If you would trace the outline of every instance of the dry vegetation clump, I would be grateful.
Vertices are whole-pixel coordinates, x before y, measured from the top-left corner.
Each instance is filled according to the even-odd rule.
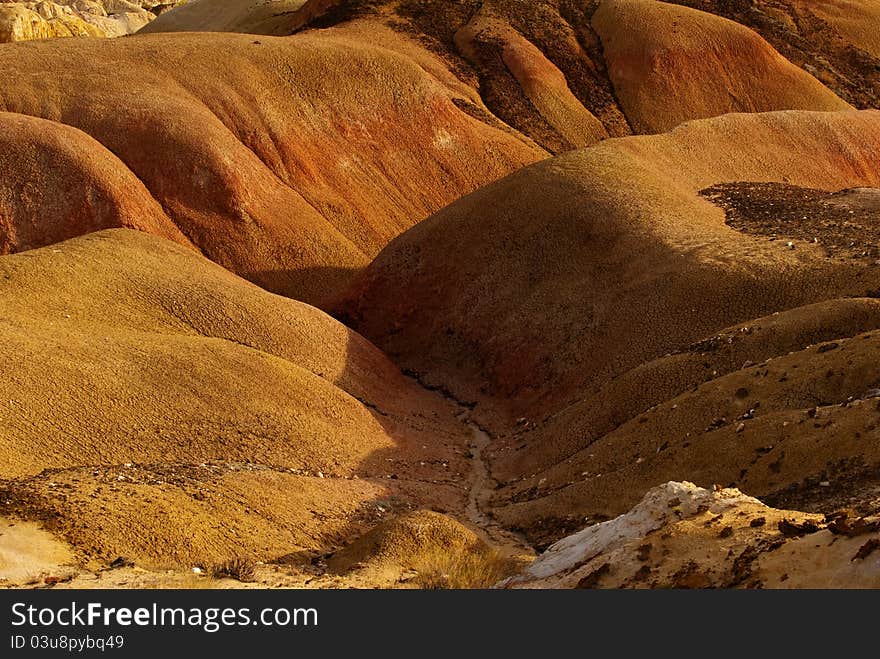
[[[215,565],[210,570],[211,576],[215,579],[230,578],[245,583],[249,583],[255,581],[256,564],[252,559],[245,557],[235,557]]]
[[[490,588],[504,579],[518,573],[523,566],[522,562],[515,557],[505,556],[494,550],[487,549],[471,552],[448,552],[438,548],[433,552],[426,552],[419,556],[414,569],[419,575],[413,580],[417,586],[424,589],[483,589]]]

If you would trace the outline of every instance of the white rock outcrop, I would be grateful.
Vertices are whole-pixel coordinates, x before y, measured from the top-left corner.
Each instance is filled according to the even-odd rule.
[[[621,516],[586,528],[553,544],[519,575],[499,584],[502,588],[640,588],[653,587],[696,588],[763,587],[772,588],[880,588],[880,519],[873,517],[855,517],[850,513],[828,516],[774,509],[736,489],[708,490],[687,482],[670,482],[650,490],[639,504]]]

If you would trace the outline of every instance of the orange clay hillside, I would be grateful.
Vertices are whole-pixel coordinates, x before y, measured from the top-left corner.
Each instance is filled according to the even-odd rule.
[[[787,109],[841,110],[850,107],[812,76],[786,60],[756,33],[734,22],[705,13],[652,0],[603,0],[593,18],[593,24],[602,42],[607,68],[622,108],[636,132],[645,133],[665,131],[689,119],[711,117],[731,112],[757,112]]]
[[[210,33],[146,34],[122,40],[79,39],[8,45],[0,51],[0,66],[21,73],[0,83],[0,111],[46,120],[37,136],[5,129],[10,174],[0,180],[0,199],[26,198],[23,206],[4,200],[0,251],[20,251],[99,228],[123,226],[145,229],[190,245],[217,263],[269,290],[323,306],[394,237],[453,200],[526,164],[560,152],[631,132],[662,130],[680,121],[736,110],[799,109],[830,110],[848,105],[808,73],[790,64],[753,31],[709,14],[656,2],[549,3],[487,2],[388,2],[224,3],[221,13],[213,0],[199,0],[162,14],[149,28],[154,31],[232,29],[295,35],[283,38]],[[88,156],[66,159],[56,173],[35,174],[25,163],[33,139],[56,142],[71,134],[68,127],[78,129],[104,148],[100,172]],[[57,204],[51,176],[95,181],[102,203]],[[668,81],[649,74],[654,57],[672,57],[677,71]],[[636,61],[614,35],[642,29]],[[122,190],[106,180],[140,179]],[[712,90],[720,83],[735,91],[735,99]],[[140,219],[132,218],[131,205],[150,208]],[[205,22],[209,13],[221,23]],[[22,194],[33,187],[46,192]]]
[[[473,92],[455,82],[438,62],[426,61],[436,76],[410,57],[341,33],[258,39],[242,35],[160,35],[120,40],[60,40],[10,45],[0,49],[0,67],[20,73],[0,82],[0,110],[47,119],[44,130],[78,128],[115,155],[106,157],[104,176],[137,177],[181,233],[210,259],[269,289],[315,303],[334,291],[394,236],[456,197],[544,155],[514,135],[474,119],[455,105],[474,105]],[[78,227],[64,226],[64,208],[47,202],[18,221],[37,225],[27,230],[32,242],[18,242],[13,238],[26,232],[15,227],[0,236],[3,251],[39,246],[75,232]],[[78,219],[79,226],[112,225],[131,196],[144,198],[142,185],[106,199],[111,208],[97,204]],[[13,199],[25,186],[48,187],[41,177],[25,178],[13,168],[0,184]],[[83,165],[74,160],[65,164],[74,176]],[[114,76],[105,75],[110,61]]]
[[[583,110],[572,105],[569,93],[614,136],[637,130],[655,130],[654,119],[641,115],[635,103],[619,105],[609,68],[612,62],[628,75],[648,75],[645,64],[665,62],[665,74],[656,70],[656,86],[647,94],[664,116],[656,125],[671,121],[670,103],[689,120],[728,109],[816,109],[837,102],[811,79],[817,78],[845,101],[860,108],[874,105],[878,94],[877,52],[872,50],[871,28],[876,22],[876,9],[870,0],[728,0],[620,1],[614,0],[539,0],[527,3],[509,0],[309,0],[297,11],[276,11],[271,22],[265,22],[263,6],[244,0],[233,4],[219,0],[198,0],[151,23],[144,31],[198,30],[202,21],[188,18],[188,13],[235,11],[241,18],[223,29],[278,34],[361,21],[380,24],[414,37],[445,60],[460,77],[477,86],[487,106],[499,117],[555,152],[575,144],[569,140],[582,121]],[[678,102],[662,89],[663,77],[677,92]],[[733,85],[721,95],[711,93],[725,80]],[[569,91],[560,88],[558,71],[562,74]],[[632,39],[617,36],[625,32],[639,35]],[[560,126],[562,107],[569,119]]]
[[[820,191],[876,185],[875,153],[880,146],[880,113],[870,112],[736,115],[689,123],[666,135],[616,140],[532,166],[459,201],[392,242],[357,281],[337,315],[370,338],[423,381],[477,407],[473,416],[497,433],[488,455],[500,487],[490,501],[497,518],[542,545],[583,524],[625,512],[650,485],[693,477],[701,484],[732,484],[762,496],[796,495],[797,504],[841,496],[849,479],[869,479],[879,463],[876,350],[880,272],[875,211],[863,211],[872,194],[831,196]],[[840,222],[815,225],[806,241],[782,220],[787,216],[834,216],[840,203],[861,240],[840,246]],[[768,195],[780,220],[771,235],[762,224],[761,195]],[[807,205],[800,190],[816,190],[810,198],[829,200]],[[708,189],[724,189],[727,209]],[[770,315],[825,300],[822,305]],[[738,203],[746,217],[732,214]]]
[[[868,0],[301,0],[190,0],[126,39],[69,38],[1,45],[0,113],[0,587],[759,588],[876,586],[880,535],[880,61],[872,36],[877,11]]]
[[[108,227],[128,227],[142,230],[185,245],[192,245],[151,195],[142,182],[105,147],[78,129],[51,121],[15,113],[0,113],[0,171],[4,172],[0,184],[0,254],[44,245]]]
[[[847,102],[859,108],[877,107],[880,96],[880,53],[876,45],[879,6],[872,0],[673,0],[675,4],[689,7],[729,19],[756,31],[787,59],[814,76]]]

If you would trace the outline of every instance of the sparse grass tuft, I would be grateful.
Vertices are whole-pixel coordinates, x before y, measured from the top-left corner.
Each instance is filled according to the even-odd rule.
[[[418,575],[412,582],[424,589],[484,589],[492,587],[500,581],[519,572],[522,562],[514,558],[504,556],[493,550],[480,550],[469,552],[450,552],[437,548],[434,552],[421,555],[415,568]]]
[[[246,583],[255,581],[255,576],[256,566],[254,560],[244,557],[235,557],[222,563],[215,565],[211,570],[211,576],[216,579],[231,578]]]

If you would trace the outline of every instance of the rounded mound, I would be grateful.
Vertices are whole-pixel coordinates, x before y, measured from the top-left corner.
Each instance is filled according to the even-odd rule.
[[[426,558],[438,554],[454,555],[462,553],[487,552],[489,548],[474,532],[446,515],[426,510],[419,510],[402,515],[379,525],[343,549],[335,553],[328,561],[329,568],[336,572],[345,572],[355,567],[415,569],[423,565]]]
[[[196,464],[163,463],[155,464],[99,465],[52,471],[34,477],[0,482],[0,510],[12,518],[34,520],[71,545],[78,559],[92,567],[105,567],[120,555],[145,568],[208,566],[239,556],[300,567],[336,550],[384,520],[385,516],[426,504],[427,488],[411,481],[343,478],[326,474],[324,479],[304,472],[250,462],[209,461]],[[449,490],[433,487],[430,496],[448,503],[452,500]]]
[[[240,551],[264,560],[306,549],[326,552],[377,521],[372,501],[399,495],[405,507],[435,500],[450,509],[461,509],[466,434],[454,417],[455,407],[404,378],[396,367],[370,343],[315,308],[270,294],[240,279],[188,249],[141,232],[119,229],[94,233],[46,248],[3,257],[0,261],[0,333],[4,347],[0,360],[3,514],[42,520],[88,557],[112,560],[117,554],[160,563],[228,558]],[[290,510],[277,512],[282,499]]]
[[[121,229],[91,234],[53,247],[6,257],[0,264],[4,375],[0,380],[5,435],[2,477],[36,474],[47,468],[154,461],[196,463],[218,456],[350,475],[374,452],[394,448],[399,427],[378,418],[367,405],[403,422],[410,409],[422,406],[438,412],[444,408],[412,384],[371,344],[314,308],[267,293],[231,275],[191,251],[146,234]]]
[[[851,107],[816,79],[781,56],[758,34],[735,22],[696,10],[653,0],[603,0],[593,18],[593,25],[602,41],[609,74],[624,112],[637,133],[663,132],[687,120],[711,117],[733,112],[762,112],[778,110],[843,110]]]
[[[16,252],[52,244],[87,233],[107,228],[123,227],[137,229],[187,245],[191,244],[134,174],[108,150],[85,133],[59,123],[14,113],[0,113],[0,168],[4,172],[0,189],[0,253]]]

